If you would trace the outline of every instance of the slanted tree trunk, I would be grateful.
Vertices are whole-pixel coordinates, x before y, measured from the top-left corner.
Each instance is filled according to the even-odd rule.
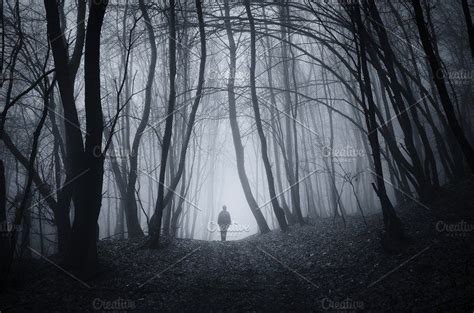
[[[175,87],[176,73],[176,29],[175,20],[176,16],[175,9],[175,0],[169,0],[169,18],[168,22],[169,32],[169,66],[170,70],[169,75],[169,96],[164,135],[163,136],[160,167],[158,194],[154,213],[150,220],[149,229],[150,239],[149,243],[150,247],[158,247],[160,235],[163,211],[165,207],[164,201],[165,191],[166,166],[171,142],[172,130],[174,115],[174,109],[176,101],[176,91]]]
[[[399,78],[395,69],[396,57],[391,46],[385,26],[379,14],[378,9],[373,0],[364,2],[364,8],[378,36],[383,52],[383,57],[380,58],[386,68],[386,74],[379,61],[379,56],[375,53],[376,49],[367,49],[373,64],[377,70],[380,78],[388,92],[391,92],[393,107],[402,130],[404,134],[404,142],[406,150],[409,155],[413,165],[411,168],[416,180],[415,187],[420,197],[423,201],[427,199],[431,188],[429,180],[426,178],[423,164],[422,162],[414,140],[416,134],[413,132],[412,122],[409,117],[409,112],[413,110],[414,103],[410,103],[406,104],[403,97],[403,87],[399,82]],[[375,48],[377,46],[366,31],[367,37],[367,46],[370,42]]]
[[[454,111],[454,109],[446,84],[441,63],[430,39],[431,37],[425,22],[422,8],[419,0],[411,0],[415,14],[415,18],[423,48],[428,59],[432,74],[432,78],[437,88],[444,111],[450,127],[455,137],[459,144],[465,159],[472,172],[474,172],[474,151],[458,121]]]
[[[469,8],[468,0],[461,0],[461,1],[463,12],[465,19],[467,31],[468,34],[470,47],[471,51],[471,55],[474,61],[474,27],[471,15],[470,6]]]
[[[454,179],[455,166],[453,164],[452,159],[448,152],[446,144],[441,135],[440,129],[435,124],[431,113],[429,109],[427,99],[429,95],[423,86],[420,71],[418,67],[418,63],[416,61],[416,55],[409,35],[403,20],[400,14],[396,9],[391,2],[388,3],[402,31],[408,44],[407,47],[411,57],[411,61],[414,72],[414,78],[415,78],[420,90],[420,96],[423,100],[424,110],[421,110],[430,125],[434,135],[437,149],[439,155],[439,159],[450,181]],[[432,166],[432,174],[436,185],[437,174],[436,166]],[[384,91],[382,93],[382,97],[385,105],[386,101],[387,103]],[[443,124],[446,124],[444,117],[442,117]]]
[[[151,52],[150,62],[146,86],[145,89],[145,96],[143,114],[133,140],[132,145],[132,149],[130,155],[130,168],[126,192],[126,206],[125,215],[127,223],[128,236],[131,238],[141,237],[144,235],[139,222],[137,213],[138,209],[135,193],[135,187],[138,175],[138,155],[140,142],[144,131],[148,123],[151,105],[152,89],[154,79],[157,60],[157,49],[155,41],[155,36],[151,20],[147,11],[144,1],[140,0],[139,3],[139,7],[142,13],[147,31]]]
[[[235,82],[236,64],[236,54],[237,50],[231,26],[230,15],[229,0],[224,1],[225,17],[225,23],[227,35],[229,42],[229,55],[230,61],[229,65],[230,69],[230,75],[228,79],[227,89],[229,106],[229,120],[231,128],[234,146],[236,154],[236,160],[238,173],[244,194],[249,205],[251,211],[254,216],[261,233],[265,233],[270,230],[264,217],[252,192],[245,168],[245,159],[244,148],[242,144],[240,131],[237,119],[236,102],[234,86]]]
[[[33,142],[27,168],[28,174],[25,188],[21,195],[22,199],[19,199],[19,205],[15,213],[14,226],[11,233],[10,254],[10,262],[12,262],[17,243],[17,231],[22,225],[22,235],[21,248],[25,248],[29,245],[31,221],[31,213],[28,209],[31,205],[32,196],[31,191],[34,180],[34,172],[35,164],[41,132],[46,120],[49,109],[49,95],[53,87],[51,85],[43,95],[44,108],[39,122],[33,134]]]
[[[267,177],[269,191],[274,212],[282,231],[286,231],[288,228],[283,209],[280,207],[277,195],[276,196],[275,184],[268,154],[268,149],[261,118],[256,89],[256,81],[255,77],[256,65],[256,35],[254,21],[250,6],[250,0],[245,0],[244,2],[250,29],[250,51],[251,55],[250,64],[250,83],[252,102],[257,130],[260,140],[262,157]]]
[[[171,237],[176,237],[178,232],[177,233],[178,227],[178,221],[181,214],[183,210],[184,201],[187,193],[188,187],[187,189],[186,183],[187,179],[186,174],[186,168],[183,172],[183,178],[181,182],[181,187],[179,193],[182,196],[177,199],[176,210],[174,211],[172,216],[170,220],[170,228],[169,232]]]
[[[404,233],[403,226],[392,205],[386,191],[381,158],[381,150],[378,135],[378,127],[375,112],[375,104],[372,92],[370,75],[367,63],[366,53],[368,37],[365,27],[362,22],[359,7],[357,4],[352,10],[352,17],[355,22],[359,39],[359,59],[361,71],[359,81],[363,101],[363,108],[366,122],[369,141],[371,148],[374,165],[376,185],[373,185],[380,200],[384,223],[385,233],[382,239],[382,244],[389,250],[397,250],[401,248],[406,239]],[[367,98],[367,103],[364,102]]]
[[[274,89],[273,69],[273,65],[271,53],[271,47],[270,38],[266,35],[265,40],[266,45],[264,54],[267,61],[266,68],[270,98],[270,122],[272,129],[272,147],[275,165],[276,186],[278,192],[283,192],[282,171],[280,160],[279,147],[283,154],[285,152],[280,134],[279,123],[280,117],[277,105],[276,97]],[[285,193],[281,193],[281,205],[285,213],[289,225],[296,223],[296,219],[291,212],[285,197]],[[262,11],[262,16],[266,19],[265,10],[263,6]],[[265,32],[269,31],[268,25],[265,25]]]

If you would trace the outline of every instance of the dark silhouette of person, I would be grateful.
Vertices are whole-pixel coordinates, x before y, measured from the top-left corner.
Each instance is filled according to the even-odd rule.
[[[221,212],[219,213],[218,218],[218,224],[220,228],[221,236],[221,241],[226,241],[226,237],[227,231],[231,223],[231,218],[226,206],[224,205]]]

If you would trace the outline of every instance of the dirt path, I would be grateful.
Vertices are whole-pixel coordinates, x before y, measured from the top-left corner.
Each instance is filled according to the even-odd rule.
[[[315,284],[285,265],[264,248],[245,242],[200,242],[196,248],[186,255],[164,273],[142,286],[144,301],[139,302],[137,307],[138,311],[147,311],[157,307],[164,311],[168,307],[179,307],[186,311],[214,311],[231,312],[241,310],[245,311],[262,310],[297,310],[311,311],[316,307]],[[172,279],[177,282],[168,290],[159,287],[168,279]],[[168,299],[165,303],[161,303],[158,299]],[[176,276],[183,278],[175,280]]]

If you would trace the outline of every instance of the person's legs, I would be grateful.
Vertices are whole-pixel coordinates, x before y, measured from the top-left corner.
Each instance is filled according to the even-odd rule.
[[[225,241],[225,240],[224,226],[223,225],[219,225],[220,229],[221,239],[221,241]]]
[[[228,226],[226,225],[219,225],[220,227],[221,237],[221,241],[226,241],[226,235]]]

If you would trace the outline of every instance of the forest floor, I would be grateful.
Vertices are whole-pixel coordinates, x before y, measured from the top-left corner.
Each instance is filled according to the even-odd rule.
[[[210,242],[194,240],[177,240],[159,250],[142,250],[143,240],[101,240],[99,247],[101,266],[100,275],[86,284],[64,273],[48,261],[38,259],[18,264],[15,283],[0,296],[0,312],[223,312],[260,312],[264,311],[311,312],[379,312],[385,311],[450,312],[473,312],[474,302],[474,182],[470,180],[459,184],[445,187],[427,207],[412,201],[399,206],[397,210],[413,243],[402,253],[394,255],[385,254],[380,245],[381,214],[367,216],[367,227],[361,217],[348,217],[346,228],[341,220],[327,219],[312,220],[306,226],[293,226],[288,233],[275,232],[238,241],[222,242]]]

